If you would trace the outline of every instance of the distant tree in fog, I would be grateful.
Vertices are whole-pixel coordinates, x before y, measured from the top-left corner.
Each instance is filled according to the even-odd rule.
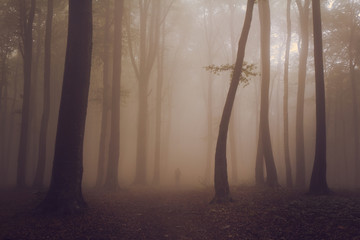
[[[302,0],[295,0],[299,11],[300,27],[300,42],[301,44],[299,52],[298,84],[297,102],[296,113],[296,171],[295,186],[302,189],[305,188],[305,160],[304,137],[304,104],[305,84],[307,69],[308,48],[309,42],[309,29],[308,31],[309,12],[310,0],[304,0],[304,4],[302,4]]]
[[[289,79],[288,75],[289,67],[289,57],[291,38],[291,25],[290,10],[291,0],[287,0],[287,6],[286,10],[287,20],[287,32],[286,49],[284,67],[284,85],[283,108],[284,131],[284,153],[286,173],[286,183],[287,187],[292,187],[293,185],[291,167],[290,155],[289,144],[288,113],[288,83]]]
[[[261,53],[261,95],[260,112],[259,135],[260,142],[259,146],[262,150],[265,161],[266,168],[267,178],[266,182],[268,186],[274,187],[278,185],[276,168],[273,155],[270,136],[269,121],[269,95],[270,73],[270,9],[268,0],[259,0],[258,4],[260,21]],[[257,172],[259,172],[257,168]]]
[[[359,121],[359,113],[358,106],[359,108],[358,99],[358,95],[357,82],[360,82],[356,77],[356,72],[355,68],[356,64],[359,66],[359,35],[356,35],[356,31],[359,31],[359,22],[356,22],[356,10],[354,0],[349,3],[350,11],[351,22],[350,29],[350,33],[348,47],[349,74],[350,74],[352,94],[352,109],[353,113],[354,139],[355,177],[355,186],[358,187],[360,186],[360,150],[359,152],[360,144]],[[359,12],[357,17],[360,17]],[[356,50],[358,51],[356,54]],[[358,63],[356,63],[357,59]]]
[[[219,128],[219,132],[217,141],[215,157],[215,170],[214,181],[215,195],[211,203],[219,203],[231,201],[231,198],[229,189],[227,169],[227,160],[226,153],[227,137],[229,125],[230,118],[233,105],[240,79],[242,71],[242,67],[244,59],[245,51],[246,44],[251,24],[254,2],[254,0],[248,0],[246,14],[242,32],[240,38],[238,46],[238,51],[235,66],[226,100],[223,111]]]
[[[323,63],[322,33],[321,12],[320,4],[320,0],[312,0],[313,15],[314,43],[315,78],[316,102],[316,139],[315,156],[309,191],[312,194],[325,194],[329,192],[326,179],[326,125],[325,102],[325,93]]]
[[[26,183],[25,182],[27,163],[26,157],[27,151],[27,143],[29,131],[30,107],[31,76],[32,68],[32,61],[33,29],[33,25],[35,14],[36,4],[36,0],[31,0],[29,7],[28,1],[22,0],[18,0],[19,14],[19,28],[21,43],[21,51],[23,59],[23,78],[24,82],[23,89],[22,115],[21,122],[21,127],[19,149],[18,153],[17,170],[17,179],[16,183],[18,187],[24,187]]]
[[[116,190],[118,187],[118,172],[120,149],[120,92],[121,83],[122,51],[122,24],[123,10],[124,0],[115,0],[114,17],[114,43],[113,64],[112,89],[111,112],[111,125],[109,149],[109,158],[106,177],[105,182],[105,188],[112,190]]]
[[[34,183],[33,183],[35,187],[44,187],[44,180],[46,159],[47,137],[49,117],[50,117],[50,85],[51,47],[52,24],[53,14],[53,0],[48,0],[47,7],[46,29],[45,38],[45,46],[44,59],[44,80],[43,103],[43,111],[42,115],[40,132],[39,143],[39,155],[35,175]]]
[[[102,57],[103,65],[103,77],[102,75],[103,80],[102,103],[101,125],[100,136],[99,149],[97,175],[96,183],[96,187],[102,187],[104,181],[105,171],[106,151],[108,150],[106,142],[107,131],[108,125],[108,118],[110,111],[110,92],[109,71],[109,67],[110,63],[109,58],[110,52],[109,48],[110,48],[109,38],[110,32],[110,0],[102,1],[105,5],[105,23],[103,27],[104,34],[103,45],[103,59]]]
[[[45,198],[39,207],[40,211],[46,213],[54,213],[64,214],[82,212],[86,206],[81,189],[83,169],[83,145],[90,79],[92,44],[92,0],[69,0],[69,7],[68,36],[62,92],[59,114],[54,157],[52,176],[49,190]]]
[[[160,28],[161,23],[160,14],[160,1],[139,1],[139,18],[140,23],[139,27],[140,31],[139,33],[140,39],[138,55],[135,55],[134,46],[136,45],[132,37],[130,19],[130,12],[126,21],[127,37],[128,35],[129,53],[130,57],[138,83],[138,103],[137,136],[136,165],[134,184],[146,184],[147,164],[147,142],[148,130],[147,126],[148,122],[148,95],[150,76],[158,51],[159,46]]]

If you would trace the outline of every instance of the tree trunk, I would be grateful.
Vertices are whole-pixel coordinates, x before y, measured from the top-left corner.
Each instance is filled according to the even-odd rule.
[[[230,118],[232,109],[236,94],[236,92],[240,79],[245,52],[246,44],[251,23],[253,8],[255,0],[248,0],[246,14],[242,32],[240,38],[238,46],[238,51],[233,74],[225,104],[223,111],[219,129],[219,131],[216,148],[215,159],[215,172],[214,179],[215,195],[211,203],[219,203],[231,201],[228,181],[226,153],[227,137]]]
[[[69,0],[69,9],[68,34],[62,93],[58,121],[52,176],[49,190],[44,201],[39,205],[39,210],[44,213],[68,214],[81,212],[85,209],[86,204],[83,198],[81,188],[83,169],[83,145],[90,79],[92,44],[92,0]]]
[[[236,185],[237,183],[238,185],[238,161],[237,150],[238,148],[236,140],[236,116],[236,112],[240,110],[236,108],[234,108],[233,113],[231,116],[229,126],[229,134],[230,154],[230,158],[232,169],[231,175],[232,177],[232,183]],[[234,31],[234,18],[235,6],[234,2],[230,2],[232,3],[229,3],[230,13],[230,34],[231,56],[231,60],[234,64],[236,60],[236,43]]]
[[[109,45],[110,13],[110,1],[106,0],[106,11],[104,31],[104,38],[103,73],[103,94],[102,101],[103,99],[102,106],[101,127],[99,147],[98,166],[98,171],[97,176],[96,185],[99,189],[103,185],[105,173],[106,149],[106,145],[107,147],[106,141],[108,126],[108,118],[110,110],[109,95],[110,97],[109,74]]]
[[[264,156],[263,149],[262,134],[260,122],[259,123],[258,137],[257,150],[256,158],[255,173],[255,179],[256,185],[261,186],[265,184],[264,171]]]
[[[262,70],[261,77],[262,75],[261,92],[260,115],[260,126],[262,146],[263,151],[264,155],[266,168],[267,178],[266,182],[270,187],[274,187],[278,185],[277,176],[272,149],[270,136],[269,121],[269,94],[270,72],[270,11],[269,4],[268,0],[260,0],[258,4],[259,10],[261,34],[261,62]]]
[[[300,24],[301,32],[300,36],[301,40],[301,44],[299,60],[298,81],[297,105],[296,114],[296,174],[295,185],[297,188],[304,189],[305,187],[305,161],[304,138],[304,104],[305,84],[307,69],[308,47],[309,38],[308,27],[308,22],[309,8],[310,0],[305,0],[304,7],[301,3],[300,0],[296,0],[297,5],[299,10]]]
[[[53,0],[48,0],[47,10],[46,29],[45,38],[45,42],[44,65],[44,76],[43,109],[39,140],[39,156],[35,175],[34,184],[35,187],[44,187],[44,179],[46,159],[47,137],[47,133],[48,125],[50,114],[50,83],[51,61],[51,38],[52,30],[53,8]]]
[[[112,91],[111,130],[109,148],[109,158],[108,165],[107,174],[105,182],[105,188],[112,190],[116,190],[118,187],[118,172],[120,149],[120,98],[121,76],[122,44],[122,21],[123,9],[124,1],[122,0],[115,1],[114,16],[115,17],[114,24],[114,41],[113,68]]]
[[[352,24],[350,28],[350,37],[348,49],[349,55],[349,71],[351,83],[352,95],[353,124],[354,132],[354,151],[355,165],[354,169],[355,171],[354,186],[359,188],[360,180],[360,173],[359,175],[360,167],[360,155],[359,151],[360,145],[359,146],[360,141],[359,136],[359,122],[358,105],[358,101],[357,80],[355,74],[355,62],[356,60],[353,53],[355,47],[354,42],[354,31],[356,28],[356,22],[352,19]],[[351,16],[354,20],[354,13],[352,12]]]
[[[324,72],[323,71],[323,58],[322,37],[321,14],[320,4],[320,0],[312,0],[313,16],[314,42],[314,50],[315,70],[316,104],[316,143],[314,164],[310,184],[309,193],[314,194],[327,194],[329,191],[327,184],[326,177],[326,125],[325,102]]]
[[[29,127],[30,110],[29,112],[30,104],[31,76],[32,60],[32,32],[35,10],[36,0],[31,0],[31,5],[30,10],[28,16],[26,13],[26,5],[25,0],[19,0],[20,12],[20,31],[22,36],[23,50],[23,74],[24,78],[23,95],[22,110],[21,127],[19,149],[18,153],[17,170],[17,178],[16,183],[18,187],[25,187],[26,183],[26,172],[27,166],[26,162],[27,148],[27,143]]]
[[[289,147],[289,143],[288,120],[288,77],[289,59],[289,55],[291,39],[291,23],[290,10],[291,0],[287,0],[287,34],[286,51],[285,55],[284,72],[284,89],[283,104],[284,136],[284,155],[285,159],[286,175],[286,183],[287,187],[291,188],[293,185],[291,167],[290,156]]]
[[[159,44],[160,20],[160,1],[148,2],[139,1],[140,5],[140,52],[139,67],[137,67],[132,53],[130,53],[139,84],[138,126],[137,141],[136,164],[135,178],[134,183],[143,185],[146,184],[147,164],[147,140],[148,106],[147,95],[148,97],[148,88],[150,76],[157,53]],[[148,9],[151,9],[151,15],[150,22],[147,24],[148,13],[149,15]],[[132,52],[131,46],[129,51]]]
[[[162,36],[159,54],[157,58],[157,69],[158,74],[157,79],[156,102],[156,115],[155,138],[155,160],[153,183],[158,185],[160,181],[160,174],[161,152],[161,135],[162,117],[161,119],[162,113],[162,94],[164,74],[164,64],[165,42],[165,24],[163,24],[162,29],[161,36]]]

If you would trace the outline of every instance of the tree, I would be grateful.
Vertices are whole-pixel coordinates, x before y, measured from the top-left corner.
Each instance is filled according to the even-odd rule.
[[[109,46],[110,24],[110,0],[105,0],[105,24],[103,27],[104,33],[103,62],[103,77],[102,108],[101,123],[101,127],[99,147],[98,166],[98,170],[96,184],[97,187],[101,187],[104,181],[105,172],[106,148],[107,144],[106,143],[107,130],[108,122],[108,118],[110,110],[110,103],[109,98],[110,94],[109,73],[109,53],[110,55]]]
[[[297,97],[296,120],[296,173],[295,186],[298,188],[305,188],[305,161],[304,138],[304,104],[305,84],[307,68],[308,49],[309,37],[308,25],[310,0],[305,0],[304,5],[302,5],[301,0],[295,0],[299,11],[300,25],[301,30],[300,33],[301,43],[299,60],[298,77],[298,92]]]
[[[286,9],[287,15],[287,34],[286,49],[284,67],[284,90],[283,103],[284,137],[284,155],[285,159],[286,175],[286,183],[287,187],[292,187],[293,184],[292,179],[291,165],[290,160],[289,143],[288,120],[288,79],[289,59],[289,55],[291,39],[291,23],[290,10],[291,0],[287,0],[287,11]]]
[[[68,34],[63,84],[59,114],[55,148],[55,152],[50,187],[45,198],[38,208],[42,213],[51,213],[68,214],[81,212],[85,209],[86,204],[83,198],[81,188],[83,168],[83,144],[88,98],[90,79],[92,44],[92,0],[69,0],[69,11]]]
[[[268,0],[259,0],[258,5],[259,9],[261,45],[261,79],[262,77],[261,86],[261,95],[260,112],[259,135],[259,140],[263,153],[265,160],[267,176],[266,182],[270,187],[274,187],[278,185],[276,169],[272,149],[270,136],[269,121],[269,95],[270,73],[270,11],[269,4]]]
[[[31,4],[28,12],[26,1],[24,0],[18,0],[19,6],[20,33],[22,46],[21,51],[23,59],[23,77],[24,81],[23,94],[22,111],[21,126],[20,141],[19,146],[17,166],[17,183],[16,181],[18,187],[25,187],[26,167],[27,141],[28,137],[30,113],[30,99],[31,81],[32,59],[32,45],[33,40],[32,33],[33,23],[35,14],[36,0],[31,0]]]
[[[327,184],[326,177],[326,125],[325,102],[325,92],[324,81],[323,60],[322,35],[320,0],[312,0],[313,15],[314,43],[315,76],[316,104],[316,139],[315,156],[309,191],[312,194],[327,194],[329,191]]]
[[[109,158],[106,178],[105,183],[105,187],[111,190],[116,190],[118,187],[118,172],[120,149],[120,125],[120,97],[121,75],[122,46],[122,23],[123,9],[124,1],[122,0],[115,1],[114,16],[114,43],[113,65],[112,88],[112,99],[111,103],[112,107],[111,112],[111,130],[109,148]]]
[[[129,52],[131,60],[138,82],[138,108],[137,139],[136,162],[135,178],[134,183],[137,184],[146,184],[147,160],[146,152],[147,146],[148,103],[148,92],[150,76],[158,51],[160,26],[160,1],[139,0],[140,21],[140,37],[138,61],[136,60],[133,49],[133,45],[130,27],[130,19],[127,19],[126,24],[129,48]]]
[[[51,38],[52,30],[53,8],[53,0],[48,0],[47,11],[46,28],[45,37],[45,42],[44,65],[44,81],[43,104],[43,111],[42,115],[39,142],[39,156],[35,175],[34,186],[38,187],[42,187],[44,184],[44,179],[46,159],[47,136],[47,132],[50,113],[50,82],[51,60]]]
[[[207,95],[206,103],[207,107],[207,147],[206,164],[204,178],[204,184],[210,184],[212,166],[211,161],[211,157],[214,151],[214,145],[213,138],[214,140],[213,119],[213,89],[214,81],[213,77],[211,73],[208,74]],[[216,37],[216,33],[213,28],[214,28],[213,23],[213,18],[214,12],[213,1],[205,1],[208,6],[204,10],[204,24],[205,34],[207,53],[207,57],[208,65],[212,65],[215,53],[214,48],[216,41],[215,42]]]
[[[348,46],[349,70],[351,82],[352,96],[352,107],[353,115],[354,137],[354,147],[355,169],[355,186],[359,186],[360,182],[360,176],[359,172],[360,168],[360,154],[359,149],[360,145],[359,122],[358,100],[358,96],[356,81],[356,73],[355,69],[356,63],[356,57],[354,53],[354,49],[356,49],[356,38],[355,33],[357,25],[355,18],[354,1],[351,1],[351,19],[350,34]]]
[[[215,157],[215,170],[214,181],[215,195],[211,203],[219,203],[231,201],[231,199],[228,181],[226,152],[227,138],[228,131],[230,118],[232,109],[240,79],[242,71],[242,67],[244,59],[245,51],[246,44],[251,24],[253,8],[255,0],[248,0],[246,14],[244,23],[238,46],[238,51],[233,73],[229,89],[223,111],[219,128],[219,132],[217,141]]]

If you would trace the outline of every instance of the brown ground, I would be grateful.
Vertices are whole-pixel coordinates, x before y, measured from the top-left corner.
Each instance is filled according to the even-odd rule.
[[[237,201],[226,205],[212,205],[208,204],[213,195],[212,189],[206,189],[170,191],[155,189],[131,189],[112,194],[108,193],[96,193],[92,191],[85,191],[84,196],[90,206],[86,214],[76,216],[60,217],[41,216],[33,215],[30,211],[39,203],[41,196],[30,191],[0,191],[0,239],[151,239],[356,239],[360,239],[360,193],[345,193],[328,196],[307,196],[301,193],[288,191],[282,189],[274,191],[249,187],[231,188],[233,198]]]

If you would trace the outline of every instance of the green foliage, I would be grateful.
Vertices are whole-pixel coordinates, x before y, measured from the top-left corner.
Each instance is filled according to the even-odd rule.
[[[240,78],[240,82],[241,84],[242,82],[244,87],[248,85],[251,78],[252,77],[259,75],[259,74],[260,73],[256,72],[257,66],[254,64],[250,64],[246,62],[245,61],[242,67],[242,73]],[[209,72],[216,75],[219,75],[224,72],[231,71],[230,80],[232,79],[234,68],[234,64],[228,64],[216,65],[212,64],[205,67],[204,68]]]

